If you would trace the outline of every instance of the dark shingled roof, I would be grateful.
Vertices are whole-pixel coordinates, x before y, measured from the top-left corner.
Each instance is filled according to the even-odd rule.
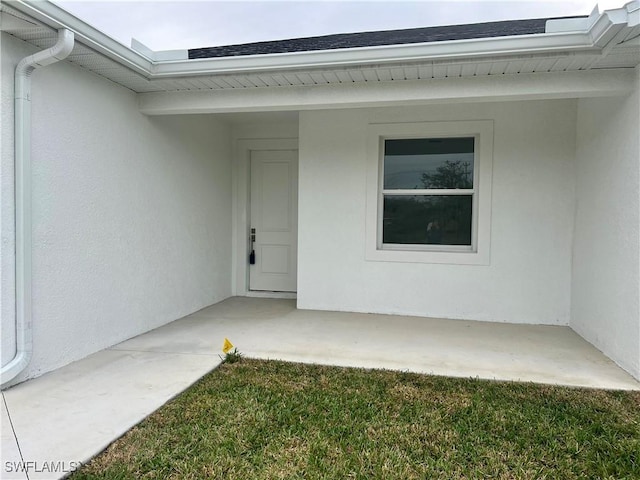
[[[546,18],[458,25],[442,26],[385,31],[340,34],[294,39],[192,49],[188,51],[189,59],[193,59],[281,53],[337,49],[389,45],[433,42],[508,36],[514,36],[545,33]]]

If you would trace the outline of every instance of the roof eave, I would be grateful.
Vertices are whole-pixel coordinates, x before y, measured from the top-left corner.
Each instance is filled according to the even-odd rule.
[[[160,62],[153,65],[153,78],[161,78],[179,75],[188,75],[229,73],[233,72],[246,73],[270,70],[289,70],[354,66],[376,64],[403,63],[415,61],[492,57],[519,54],[534,54],[558,52],[574,52],[597,53],[602,49],[592,42],[588,33],[572,32],[570,33],[546,34],[434,42],[327,50],[227,57]]]
[[[54,4],[48,1],[18,0],[2,0],[6,5],[17,10],[54,29],[66,28],[74,33],[76,41],[147,77],[152,70],[152,61],[144,56],[120,43],[111,37],[76,17]]]
[[[74,32],[78,41],[150,79],[224,73],[247,73],[265,71],[356,66],[361,65],[434,60],[495,57],[507,55],[556,53],[588,53],[597,54],[603,51],[620,36],[620,32],[634,24],[639,1],[635,0],[622,8],[601,13],[584,31],[558,32],[529,35],[368,47],[258,55],[186,60],[167,60],[155,61],[127,47],[48,1],[10,0],[7,4],[55,29],[66,28]]]

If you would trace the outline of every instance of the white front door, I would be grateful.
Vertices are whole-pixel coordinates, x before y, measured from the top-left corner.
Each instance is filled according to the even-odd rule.
[[[276,150],[272,151],[251,151],[251,187],[250,191],[251,213],[251,232],[255,239],[252,243],[253,257],[254,263],[250,265],[249,280],[249,290],[257,291],[295,292],[297,288],[297,206],[298,152],[294,150]]]

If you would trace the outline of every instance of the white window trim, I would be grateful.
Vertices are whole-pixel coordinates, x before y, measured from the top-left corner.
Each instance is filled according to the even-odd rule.
[[[415,263],[490,265],[490,255],[492,167],[493,161],[493,120],[478,120],[474,121],[390,123],[386,124],[370,124],[368,128],[367,143],[367,191],[366,214],[366,260]],[[382,208],[382,171],[385,139],[418,138],[442,138],[445,137],[475,137],[474,180],[474,191],[475,199],[472,222],[472,248],[465,246],[402,245],[382,246],[382,223],[380,219]]]

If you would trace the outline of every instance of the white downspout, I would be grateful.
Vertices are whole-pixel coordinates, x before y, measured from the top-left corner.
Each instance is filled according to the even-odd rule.
[[[59,29],[57,43],[52,47],[23,58],[18,64],[15,71],[15,101],[14,124],[15,164],[15,204],[16,226],[16,278],[15,282],[16,300],[16,353],[13,359],[0,369],[0,379],[2,386],[16,377],[29,364],[32,353],[32,250],[31,161],[30,147],[31,141],[31,75],[35,69],[55,63],[67,57],[72,51],[74,44],[74,34],[68,29]]]

